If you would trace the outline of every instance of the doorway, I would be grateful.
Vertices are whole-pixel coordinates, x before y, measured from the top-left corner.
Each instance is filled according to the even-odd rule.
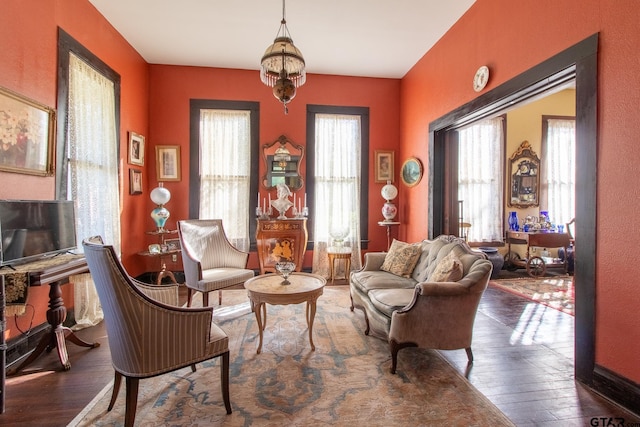
[[[598,34],[595,34],[455,110],[429,124],[429,170],[431,186],[429,192],[429,210],[428,215],[429,239],[448,231],[445,210],[447,199],[447,174],[449,173],[447,147],[450,142],[451,130],[493,115],[575,79],[576,88],[576,235],[580,237],[576,245],[574,278],[576,291],[575,332],[575,374],[577,379],[588,384],[592,383],[595,364],[595,292],[596,236],[597,120],[597,58]]]

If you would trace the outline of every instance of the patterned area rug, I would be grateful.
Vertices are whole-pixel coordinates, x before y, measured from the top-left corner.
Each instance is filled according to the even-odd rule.
[[[230,390],[233,413],[226,416],[221,396],[218,361],[199,364],[194,374],[189,368],[141,381],[136,422],[139,426],[272,426],[341,425],[362,426],[419,425],[510,426],[514,425],[497,408],[435,351],[420,349],[405,349],[400,352],[397,375],[390,374],[390,356],[386,343],[378,338],[364,336],[363,314],[358,311],[351,313],[348,286],[326,287],[319,301],[313,332],[316,351],[310,350],[305,320],[304,305],[269,306],[262,354],[256,354],[258,335],[254,313],[241,314],[238,318],[221,321],[220,325],[230,336],[231,363],[230,370]],[[106,412],[111,392],[110,386],[69,425],[120,426],[124,419],[124,383],[114,410]],[[222,301],[226,305],[241,303],[247,299],[245,290],[225,290]]]
[[[545,305],[569,314],[574,315],[574,297],[573,276],[556,276],[554,277],[508,279],[490,280],[489,285],[515,294],[525,298]]]

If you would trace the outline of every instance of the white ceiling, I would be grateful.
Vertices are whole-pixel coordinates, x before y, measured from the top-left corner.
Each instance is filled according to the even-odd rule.
[[[287,25],[294,43],[302,52],[309,73],[390,78],[401,78],[446,32],[468,9],[476,0],[289,0],[286,4]],[[282,16],[282,0],[89,0],[141,55],[147,62],[155,64],[185,65],[258,70],[260,58],[276,36]]]

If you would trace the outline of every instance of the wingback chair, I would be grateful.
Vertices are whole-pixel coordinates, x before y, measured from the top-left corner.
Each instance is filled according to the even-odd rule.
[[[178,285],[148,286],[130,277],[119,260],[112,246],[104,245],[98,236],[83,240],[84,252],[104,313],[112,361],[115,371],[114,387],[108,410],[112,409],[116,401],[122,377],[126,377],[126,399],[125,426],[133,426],[135,420],[139,380],[170,372],[189,366],[194,372],[196,363],[221,356],[221,382],[222,394],[227,414],[232,413],[229,395],[229,356],[228,335],[212,321],[213,308],[188,308],[178,307]]]
[[[254,271],[246,268],[249,254],[236,249],[228,240],[225,234],[221,219],[193,219],[177,221],[177,225],[181,244],[183,265],[186,285],[188,290],[188,299],[187,306],[190,307],[193,291],[203,292],[203,305],[207,307],[209,303],[208,296],[209,292],[218,290],[218,304],[222,304],[221,289],[241,284],[254,276]]]

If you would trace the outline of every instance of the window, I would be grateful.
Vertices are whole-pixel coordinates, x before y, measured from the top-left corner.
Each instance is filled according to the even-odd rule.
[[[495,242],[503,240],[503,208],[504,204],[503,189],[504,139],[503,117],[480,121],[458,131],[458,212],[461,227],[463,222],[472,225],[465,230],[469,242]]]
[[[543,116],[542,151],[542,161],[544,166],[542,170],[542,201],[546,201],[546,209],[552,222],[558,224],[565,224],[575,217],[575,117],[561,117]]]
[[[58,107],[59,116],[57,170],[57,198],[75,200],[76,212],[76,231],[79,247],[83,238],[99,234],[119,252],[120,248],[120,205],[118,180],[119,138],[119,75],[113,71],[60,29],[59,40],[59,99],[65,100]]]
[[[256,235],[252,212],[255,212],[255,199],[249,195],[257,193],[258,177],[252,171],[257,171],[258,152],[257,129],[257,104],[220,101],[193,101],[191,114],[190,183],[191,187],[190,218],[222,219],[225,232],[230,242],[237,248],[244,251],[249,251],[251,237]]]
[[[118,186],[120,76],[63,31],[59,29],[58,48],[58,139],[56,178],[56,198],[74,200],[76,219],[76,236],[80,251],[82,239],[98,234],[119,253],[121,245],[119,184]],[[73,277],[76,329],[96,325],[104,318],[95,287],[89,274],[81,274]]]
[[[308,190],[311,194],[310,217],[312,225],[310,234],[314,244],[313,272],[328,275],[327,248],[338,235],[347,232],[346,244],[352,247],[352,264],[355,269],[360,268],[360,254],[361,241],[366,239],[367,219],[367,203],[368,173],[362,173],[368,170],[368,109],[308,106],[308,122],[309,142],[307,172]]]

